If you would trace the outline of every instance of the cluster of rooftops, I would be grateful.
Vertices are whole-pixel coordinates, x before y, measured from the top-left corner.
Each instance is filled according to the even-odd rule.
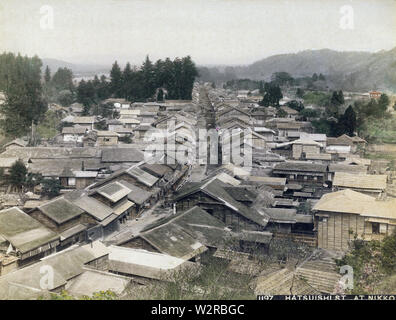
[[[107,131],[94,130],[95,117],[81,117],[75,105],[66,121],[73,123],[73,127],[64,127],[61,134],[62,139],[42,146],[30,147],[22,138],[5,145],[5,151],[0,154],[0,167],[7,169],[17,160],[22,160],[30,172],[41,173],[44,177],[59,179],[62,186],[61,195],[52,199],[46,199],[36,195],[25,196],[24,203],[2,203],[3,208],[0,212],[0,293],[11,288],[17,298],[37,295],[41,291],[37,277],[30,278],[26,275],[44,264],[51,264],[56,270],[56,281],[49,291],[65,288],[76,294],[90,293],[110,283],[122,292],[131,280],[130,275],[144,284],[144,279],[162,279],[163,273],[183,266],[196,267],[207,254],[221,256],[226,248],[239,252],[249,252],[248,248],[255,246],[262,252],[268,252],[269,245],[277,234],[294,235],[304,233],[319,245],[319,216],[335,214],[350,214],[373,219],[383,219],[381,223],[392,225],[396,222],[395,199],[387,197],[388,177],[385,166],[383,172],[374,172],[372,162],[359,156],[359,150],[367,144],[362,138],[349,136],[333,137],[314,133],[310,123],[296,120],[296,113],[286,109],[287,118],[268,117],[268,110],[259,109],[256,103],[228,96],[224,90],[204,88],[196,83],[193,90],[193,101],[183,103],[159,103],[130,105],[124,101],[111,101],[120,111],[121,119],[107,119]],[[173,159],[166,151],[161,160],[175,160],[152,163],[144,155],[148,142],[139,133],[143,124],[148,128],[166,129],[170,120],[176,125],[167,133],[177,135],[177,143],[191,149],[196,147],[195,136],[203,114],[207,121],[213,121],[220,137],[227,130],[233,130],[230,138],[251,134],[252,140],[240,139],[242,147],[248,142],[252,150],[252,165],[247,167],[231,162],[205,166],[205,174],[201,180],[191,179],[192,171],[200,166]],[[132,138],[132,143],[124,143],[118,139],[122,130],[127,128]],[[133,229],[145,215],[152,217],[156,214],[161,218]],[[88,139],[91,131],[96,133],[94,144]],[[202,105],[203,96],[207,94],[208,102]],[[85,138],[81,140],[69,138],[80,135]]]

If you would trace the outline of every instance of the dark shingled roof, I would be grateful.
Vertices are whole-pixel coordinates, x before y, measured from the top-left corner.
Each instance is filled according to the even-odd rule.
[[[232,210],[240,214],[244,217],[260,225],[265,227],[267,225],[269,218],[265,213],[260,213],[254,209],[248,207],[234,199],[223,187],[230,187],[230,185],[224,183],[217,179],[209,179],[195,185],[190,184],[181,189],[179,193],[175,196],[174,200],[176,201],[188,195],[201,191],[223,203],[226,206]]]
[[[172,223],[165,223],[165,224],[140,234],[140,237],[144,239],[161,252],[172,256],[188,260],[197,255],[207,250],[206,247],[195,239],[179,225]]]
[[[129,183],[124,180],[121,180],[118,182],[125,186],[132,191],[128,194],[127,198],[136,204],[141,205],[143,204],[153,196],[153,193],[145,191],[137,186]]]
[[[258,195],[253,192],[245,188],[239,187],[224,187],[228,194],[236,200],[239,201],[254,201],[256,198],[257,196]]]
[[[268,232],[260,232],[252,233],[248,231],[244,231],[239,233],[233,232],[221,221],[214,217],[204,210],[197,206],[195,206],[181,213],[167,217],[158,221],[153,224],[146,227],[146,231],[160,226],[167,223],[176,224],[181,227],[193,237],[205,245],[208,246],[217,248],[229,244],[229,241],[235,240],[255,241],[253,242],[267,243],[271,240],[272,234]]]
[[[292,209],[272,208],[265,208],[265,212],[271,217],[270,222],[283,223],[295,223],[296,221],[296,209]]]
[[[133,148],[110,148],[106,149],[102,149],[102,162],[133,162],[137,163],[144,160],[144,155],[140,150]]]
[[[172,169],[169,167],[165,165],[161,164],[147,164],[147,163],[141,166],[140,167],[140,168],[152,175],[157,177],[160,178],[162,177],[169,172],[172,172]]]
[[[23,253],[30,251],[55,240],[59,239],[59,235],[50,230],[21,210],[16,207],[11,208],[0,211],[0,236],[8,241],[18,250]]]
[[[83,210],[85,211],[96,219],[100,221],[102,221],[110,216],[113,212],[113,210],[99,201],[94,198],[93,198],[86,195],[75,200],[74,203]]]
[[[38,207],[41,212],[49,218],[53,220],[57,223],[60,224],[70,220],[85,212],[80,208],[62,197],[48,202]]]
[[[312,172],[326,172],[327,170],[327,165],[323,164],[312,163],[302,162],[284,162],[280,163],[277,163],[274,167],[274,171],[278,170],[287,171],[293,171]]]

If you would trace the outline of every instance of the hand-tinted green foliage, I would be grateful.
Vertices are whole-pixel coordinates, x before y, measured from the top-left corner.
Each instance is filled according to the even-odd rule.
[[[66,90],[72,91],[74,90],[73,79],[73,75],[72,70],[71,70],[67,68],[59,68],[52,77],[50,84],[59,91]]]
[[[336,129],[337,131],[337,135],[348,134],[346,135],[353,136],[357,128],[357,122],[356,113],[351,105],[346,109],[346,110],[344,114],[340,116],[337,125]]]
[[[58,97],[58,102],[63,106],[68,107],[75,101],[75,97],[72,91],[68,90],[63,90],[59,92]]]
[[[302,112],[300,111],[304,110],[304,104],[302,102],[295,100],[293,100],[289,102],[288,101],[287,106],[297,111]]]
[[[356,112],[356,124],[360,135],[370,142],[383,142],[394,143],[395,139],[396,125],[394,119],[387,110],[390,103],[390,99],[386,94],[382,94],[378,100],[372,98],[369,102],[361,101],[356,101],[354,104],[354,109]]]
[[[114,300],[118,299],[118,297],[116,293],[110,290],[102,291],[93,293],[92,296],[86,296],[86,295],[79,297],[78,298],[69,294],[66,290],[62,290],[59,294],[55,293],[51,293],[50,295],[50,299],[53,300]]]
[[[264,86],[264,95],[262,100],[259,104],[262,106],[267,107],[272,105],[275,106],[279,106],[279,100],[283,98],[283,96],[280,88],[278,85],[271,83],[265,83]]]
[[[77,100],[88,108],[86,112],[88,114],[91,106],[109,97],[122,98],[132,102],[137,101],[155,101],[159,97],[155,95],[158,88],[161,88],[162,95],[161,99],[177,99],[190,100],[193,84],[198,74],[196,67],[190,56],[181,58],[176,58],[172,61],[168,58],[164,60],[158,60],[153,64],[147,55],[145,60],[140,68],[133,68],[128,62],[122,71],[117,61],[113,65],[110,74],[110,79],[109,83],[103,75],[100,80],[96,77],[94,80],[86,81],[82,80],[77,89]]]
[[[7,136],[16,137],[26,134],[30,129],[33,122],[36,123],[40,120],[47,109],[47,104],[43,98],[41,82],[41,69],[42,63],[40,59],[36,56],[32,58],[24,57],[10,53],[5,53],[0,55],[0,91],[3,91],[5,95],[5,103],[0,106],[0,111],[3,117],[0,121],[0,127]]]
[[[59,195],[60,194],[61,186],[60,181],[57,179],[53,179],[47,178],[42,180],[42,194],[45,195],[49,197],[54,197]]]
[[[320,116],[320,112],[318,110],[312,109],[302,109],[304,110],[300,111],[300,116],[304,119],[302,120],[307,121],[308,119],[317,118]]]
[[[7,179],[9,184],[14,187],[20,189],[24,186],[26,181],[27,169],[23,162],[19,160],[18,160],[11,166]]]
[[[354,282],[354,288],[351,292],[357,294],[371,293],[375,292],[378,285],[389,276],[394,276],[396,273],[396,234],[387,235],[382,241],[366,241],[356,238],[352,241],[350,250],[343,258],[337,261],[338,266],[348,265],[353,268]]]
[[[304,94],[305,93],[303,89],[299,88],[297,88],[296,92],[296,96],[299,98],[303,98]]]
[[[330,104],[330,100],[331,96],[329,94],[321,92],[315,91],[308,91],[310,92],[306,92],[303,96],[304,102],[306,105],[311,104],[319,106],[327,106]]]
[[[276,72],[272,74],[271,78],[271,82],[275,85],[279,86],[292,85],[294,84],[294,79],[289,73],[285,72]]]
[[[278,108],[277,111],[276,116],[279,118],[285,118],[287,116],[287,112],[280,108]]]

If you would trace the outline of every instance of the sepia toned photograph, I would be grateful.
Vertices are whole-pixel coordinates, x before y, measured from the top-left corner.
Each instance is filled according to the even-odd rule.
[[[146,316],[185,318],[216,315],[244,318],[275,300],[306,300],[314,301],[359,300],[396,300],[396,0],[0,0],[0,300],[110,300],[143,310]]]

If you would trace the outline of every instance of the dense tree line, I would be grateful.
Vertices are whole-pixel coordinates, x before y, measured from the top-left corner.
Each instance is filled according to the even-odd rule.
[[[65,68],[60,68],[51,76],[51,71],[47,65],[44,74],[44,90],[48,101],[51,102],[60,104],[60,105],[68,107],[74,102],[76,101],[76,89],[73,82],[73,73],[71,69]]]
[[[275,106],[279,107],[279,100],[283,98],[283,95],[280,86],[275,83],[270,82],[268,83],[264,83],[264,87],[262,89],[263,98],[260,102],[259,105],[266,107],[271,106]]]
[[[127,63],[123,71],[116,60],[112,66],[110,73],[110,79],[106,79],[103,75],[100,79],[96,76],[94,80],[86,81],[82,80],[77,89],[77,100],[86,106],[89,106],[110,97],[120,98],[124,98],[131,102],[138,101],[150,101],[168,99],[175,99],[190,100],[194,81],[198,74],[196,67],[190,56],[179,58],[175,58],[173,61],[168,58],[164,60],[159,60],[154,63],[147,56],[140,68],[132,67],[130,63]]]
[[[321,119],[317,121],[313,121],[313,124],[316,128],[318,132],[325,133],[330,136],[338,136],[343,134],[354,135],[357,131],[362,136],[370,139],[370,128],[372,124],[375,124],[388,118],[389,114],[387,110],[390,103],[389,97],[383,93],[379,99],[372,99],[366,102],[361,100],[355,102],[353,106],[350,104],[343,114],[339,114],[339,112],[334,113],[331,119]],[[343,97],[341,98],[342,93],[341,91],[337,93],[333,93],[331,100],[333,104],[339,105],[344,102]]]
[[[33,123],[37,123],[43,116],[47,109],[47,104],[44,98],[41,81],[41,72],[42,62],[37,56],[31,57],[24,57],[19,54],[15,55],[11,53],[4,53],[0,55],[0,90],[5,94],[5,101],[0,106],[0,111],[2,116],[0,122],[0,127],[6,136],[17,137],[26,134],[30,129]]]

